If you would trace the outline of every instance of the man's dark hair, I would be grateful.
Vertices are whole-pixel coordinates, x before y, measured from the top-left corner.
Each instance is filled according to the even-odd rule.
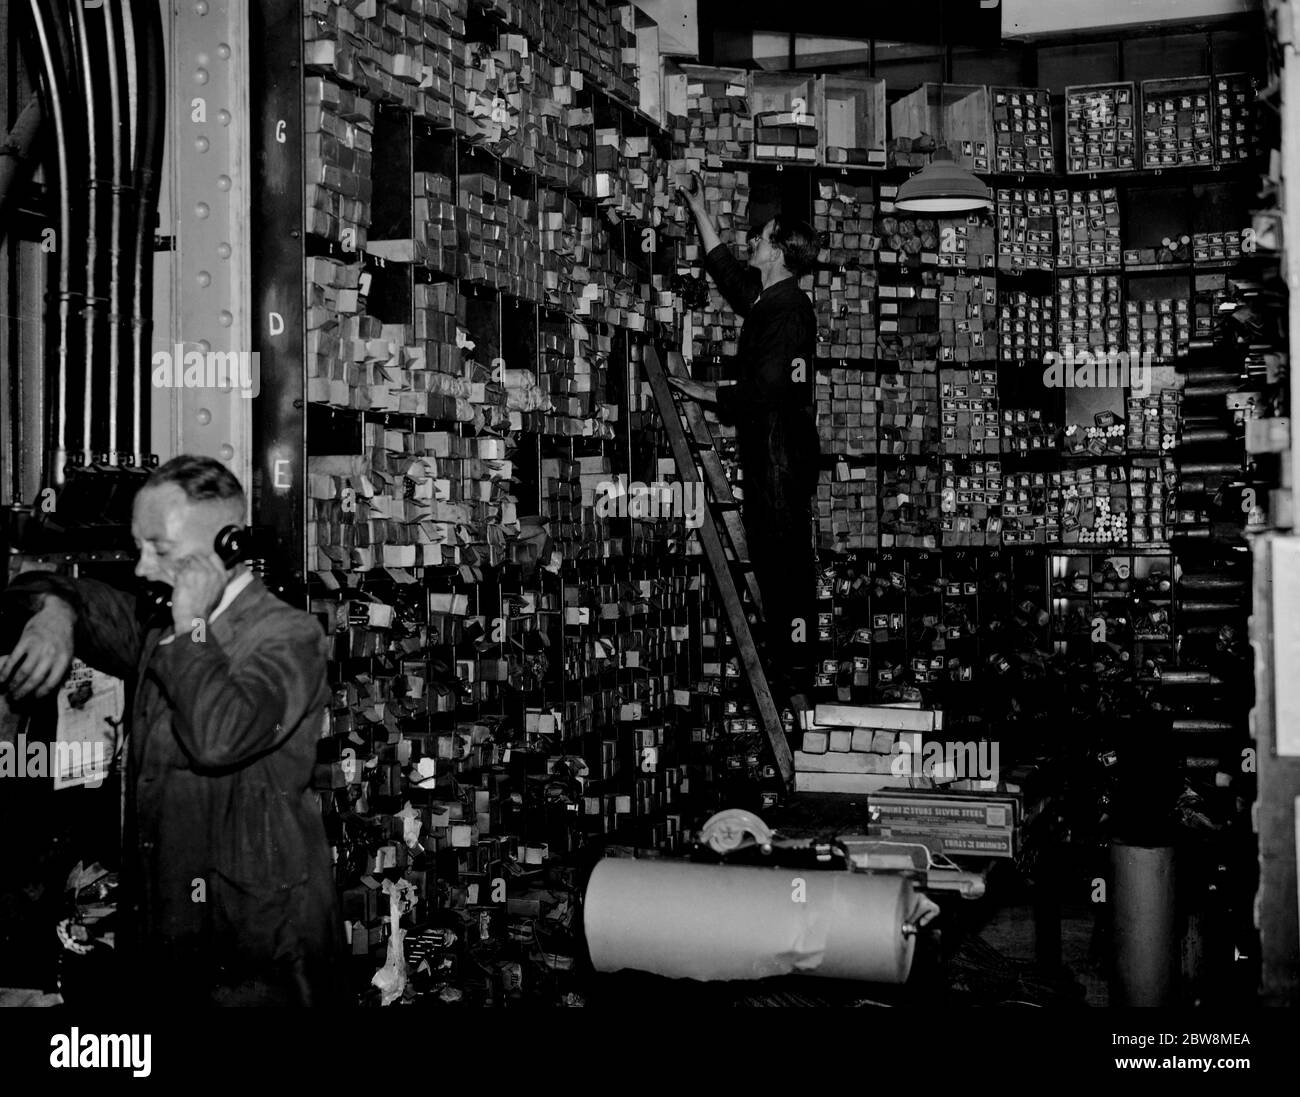
[[[152,471],[144,487],[155,487],[170,483],[180,486],[191,502],[238,500],[242,505],[245,500],[244,491],[238,480],[224,464],[210,457],[194,455],[179,455]]]
[[[786,268],[797,278],[801,278],[814,268],[819,250],[819,241],[814,229],[804,221],[785,218],[778,215],[774,220],[771,238],[773,243],[781,248]]]

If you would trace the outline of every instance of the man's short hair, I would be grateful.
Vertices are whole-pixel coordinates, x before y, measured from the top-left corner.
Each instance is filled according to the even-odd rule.
[[[165,463],[151,473],[144,486],[155,487],[167,484],[177,484],[191,502],[236,501],[242,509],[246,502],[244,491],[239,481],[225,465],[213,458],[196,455],[180,455]]]
[[[772,243],[781,248],[786,268],[797,278],[801,278],[814,268],[819,250],[819,242],[815,230],[804,221],[786,218],[779,215],[773,219]]]

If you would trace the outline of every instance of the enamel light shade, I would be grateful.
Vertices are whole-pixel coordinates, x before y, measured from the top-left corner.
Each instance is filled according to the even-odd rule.
[[[950,150],[940,147],[935,152],[930,163],[900,185],[895,204],[896,208],[907,212],[940,214],[947,213],[966,213],[991,210],[993,204],[990,189],[972,174],[955,163]]]

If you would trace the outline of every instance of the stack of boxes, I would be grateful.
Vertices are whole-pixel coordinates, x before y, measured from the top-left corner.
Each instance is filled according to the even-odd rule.
[[[1250,229],[1195,233],[1192,238],[1192,262],[1197,263],[1209,263],[1239,260],[1243,253],[1254,249],[1254,232]]]
[[[460,46],[465,34],[465,19],[468,13],[468,0],[425,0],[423,22],[421,28],[424,52],[414,114],[436,126],[453,129],[463,134],[469,130],[464,101],[458,101],[458,96],[463,97]]]
[[[871,796],[867,834],[871,839],[923,844],[935,854],[1002,859],[1013,859],[1020,854],[1021,836],[1018,828],[1019,796],[991,794],[977,799],[962,797],[946,798],[907,788],[892,793],[887,787]],[[916,736],[918,743],[915,754],[921,756],[920,737]],[[942,784],[951,781],[951,776],[945,774]]]
[[[819,137],[816,119],[806,112],[780,111],[764,111],[754,115],[754,155],[756,159],[771,159],[810,163],[816,161]]]
[[[996,264],[996,230],[992,221],[983,219],[977,215],[972,215],[963,220],[943,220],[939,222],[939,247],[937,263],[940,267],[964,269],[968,271],[992,271]]]
[[[998,358],[997,299],[992,277],[976,274],[959,275],[943,274],[939,291],[939,305],[940,361],[957,363],[994,361]]]
[[[818,431],[825,455],[839,458],[834,469],[821,470],[816,498],[820,546],[836,552],[879,546],[878,489],[876,464],[861,464],[860,458],[874,458],[878,445],[879,389],[874,382],[874,374],[842,366],[821,367],[816,374],[816,402]]]
[[[999,451],[1000,423],[997,395],[997,370],[990,369],[943,369],[940,375],[942,453],[965,456],[991,454],[996,455]]]
[[[1051,474],[1053,493],[1060,499],[1062,510],[1062,541],[1066,543],[1119,545],[1128,543],[1130,518],[1127,471],[1123,465],[1095,465],[1069,469]]]
[[[849,705],[817,705],[813,729],[804,731],[800,751],[795,753],[796,791],[870,793],[893,784],[905,789],[922,776],[921,733],[931,733],[942,728],[942,711]],[[900,747],[899,738],[908,740]]]
[[[1057,317],[1057,334],[1063,354],[1071,347],[1076,355],[1085,350],[1093,354],[1119,352],[1124,348],[1125,332],[1122,280],[1118,275],[1080,275],[1073,277],[1063,277],[1058,280]]]
[[[1056,221],[1053,210],[1051,189],[1046,188],[999,188],[996,194],[996,210],[998,230],[998,270],[1055,270],[1056,264],[1054,225]]]
[[[880,372],[878,385],[880,406],[879,425],[879,451],[882,455],[919,457],[935,452],[939,439],[939,417],[937,383],[933,363],[913,362],[899,362],[900,372]]]
[[[305,223],[308,232],[339,243],[345,251],[357,252],[364,250],[371,217],[371,145],[373,133],[373,105],[339,85],[319,76],[304,80],[304,129]]]
[[[1066,88],[1066,168],[1069,173],[1082,173],[1133,170],[1137,163],[1137,131],[1134,115],[1134,88],[1132,82]]]
[[[1192,332],[1191,301],[1185,298],[1174,299],[1163,298],[1125,302],[1126,339],[1130,355],[1135,358],[1139,355],[1165,359],[1172,359],[1186,354]]]
[[[964,460],[947,457],[942,460],[942,542],[944,546],[980,546],[1000,544],[1003,525],[1000,512],[1003,479],[1000,460]]]
[[[528,42],[521,35],[499,35],[496,49],[491,50],[485,45],[468,43],[463,46],[463,67],[461,76],[467,103],[467,141],[486,144],[499,154],[508,150],[513,157],[521,156],[523,144],[515,139],[521,130],[521,117],[527,92],[520,90],[520,80],[528,51]]]
[[[878,240],[874,235],[874,208],[872,187],[823,180],[819,185],[819,196],[814,202],[814,229],[819,233],[822,243],[818,258],[819,262],[840,268],[836,270],[819,269],[815,274],[814,302],[818,317],[819,333],[818,356],[836,359],[857,359],[870,356],[875,345],[875,305],[878,277],[873,268]]]
[[[474,83],[488,82],[483,90],[471,90],[471,120],[477,132],[485,138],[504,161],[536,173],[543,183],[589,194],[591,182],[590,140],[591,108],[576,105],[582,78],[566,65],[556,64],[528,49],[528,41],[521,35],[501,35],[498,50],[488,59],[475,57],[475,64],[468,67]],[[493,80],[482,75],[483,67],[496,73]]]
[[[595,351],[582,326],[574,321],[546,319],[541,325],[540,331],[543,383],[549,394],[549,412],[542,424],[542,433],[559,438],[587,437],[602,438],[611,436],[618,409],[607,401],[606,385],[607,365],[604,355]]]
[[[1041,471],[1008,472],[1003,476],[1000,504],[1002,543],[1009,546],[1047,543],[1059,528],[1059,511],[1054,515],[1049,505],[1048,474]]]
[[[464,352],[461,345],[466,316],[466,301],[451,283],[420,283],[413,287],[413,297],[416,342],[423,354],[423,365],[428,375],[420,380],[429,392],[454,391],[454,395],[464,395],[464,387],[449,381],[462,377]],[[459,420],[464,411],[444,408],[440,417]]]
[[[1211,123],[1211,97],[1208,78],[1182,81],[1154,81],[1143,85],[1143,167],[1156,168],[1213,163],[1215,143]],[[1161,85],[1176,85],[1165,89]]]
[[[1047,174],[1054,172],[1050,92],[1046,89],[994,87],[991,91],[994,132],[994,165],[997,173],[1010,174],[1038,173]]]
[[[1130,395],[1127,401],[1128,427],[1127,446],[1128,452],[1158,454],[1171,450],[1178,437],[1181,405],[1181,390],[1165,387],[1158,392],[1145,395]]]
[[[505,278],[502,287],[515,297],[539,304],[544,298],[544,284],[543,253],[541,249],[538,206],[534,200],[523,197],[507,184],[503,184],[505,190],[501,197],[506,213],[506,233],[504,249]]]
[[[1166,511],[1172,504],[1172,499],[1167,497],[1160,460],[1155,458],[1143,459],[1134,459],[1130,471],[1131,540],[1134,545],[1156,545],[1167,543],[1169,521],[1172,516]]]
[[[345,5],[324,0],[309,0],[304,6],[304,61],[308,70],[328,74],[334,79],[355,88],[373,101],[390,102],[445,125],[451,125],[452,35],[463,36],[466,0],[438,7],[442,10],[418,20],[386,4]]]
[[[880,541],[877,472],[875,465],[861,465],[838,462],[834,469],[824,469],[820,472],[816,498],[819,536],[819,544],[824,550],[840,552],[878,548]]]
[[[1057,349],[1055,316],[1057,312],[1052,297],[1034,295],[1021,291],[1008,291],[999,294],[998,317],[998,336],[999,358],[1005,361],[1041,361],[1046,354]]]
[[[687,146],[687,156],[696,157],[710,167],[721,167],[721,160],[741,160],[750,158],[754,132],[748,101],[748,86],[742,73],[700,71],[688,75],[686,89],[686,113],[683,126],[675,134],[675,143]]]
[[[572,313],[586,280],[580,281],[576,274],[582,269],[582,260],[595,249],[604,247],[604,232],[598,228],[594,218],[581,214],[576,204],[567,194],[555,189],[539,188],[537,202],[541,227],[540,236],[545,304],[566,313]]]
[[[584,491],[584,479],[595,474],[602,479],[610,478],[608,458],[597,455],[586,457],[547,456],[542,458],[540,483],[543,517],[548,520],[553,548],[563,560],[574,561],[605,558],[609,555],[610,537],[610,520],[598,516],[594,507],[594,499]]]
[[[855,360],[872,357],[876,340],[874,307],[876,298],[877,273],[869,269],[850,268],[838,271],[822,269],[815,273],[814,304],[818,319],[818,357]]]
[[[1057,268],[1087,268],[1120,267],[1123,256],[1120,213],[1117,192],[1113,187],[1081,191],[1055,190],[1053,194],[1057,227],[1058,255]]]
[[[818,430],[826,453],[851,457],[870,457],[877,453],[879,437],[879,411],[880,389],[875,383],[875,375],[856,368],[835,366],[819,368],[816,374],[816,390]]]
[[[418,172],[413,174],[413,233],[415,244],[414,261],[436,271],[454,275],[457,269],[456,251],[458,242],[456,210],[453,181],[445,175],[428,172]]]
[[[941,515],[939,468],[935,461],[901,461],[882,465],[880,541],[880,548],[913,548],[932,549],[938,547]]]
[[[307,333],[306,351],[308,401],[343,407],[356,406],[361,383],[361,370],[356,361],[356,347],[364,347],[366,338],[378,335],[381,327],[379,320],[364,315],[364,304],[360,290],[361,266],[313,256],[307,260],[308,301],[305,320]]]
[[[593,0],[573,0],[568,6],[570,12],[575,14],[571,64],[585,76],[624,102],[635,103],[639,101],[636,61],[635,12],[631,5],[621,4],[607,8]]]
[[[872,264],[872,253],[878,249],[879,241],[875,234],[875,209],[873,188],[869,185],[856,185],[837,181],[823,180],[818,182],[818,196],[814,199],[813,227],[821,237],[820,262],[843,266]]]
[[[747,172],[707,172],[702,177],[706,198],[724,241],[741,263],[747,262],[749,185]],[[730,356],[736,354],[742,322],[710,279],[706,279],[708,296],[691,310],[688,317],[695,356],[716,355]],[[692,277],[704,278],[703,247],[694,239],[682,248],[682,269]]]
[[[1259,141],[1254,114],[1258,85],[1256,77],[1243,73],[1221,75],[1214,78],[1214,119],[1216,152],[1219,163],[1228,163],[1253,159],[1259,152]]]
[[[1055,452],[1059,446],[1059,427],[1043,418],[1042,408],[1011,408],[1003,407],[1002,412],[1002,431],[1001,452],[1005,455],[1023,454],[1042,451]]]
[[[507,230],[508,208],[499,202],[499,186],[508,190],[508,184],[499,184],[495,173],[461,171],[459,178],[457,219],[458,239],[458,276],[469,281],[498,285],[504,281],[502,259]]]

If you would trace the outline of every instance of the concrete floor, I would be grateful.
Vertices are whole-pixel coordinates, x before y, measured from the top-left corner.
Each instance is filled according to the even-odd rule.
[[[1067,907],[1062,910],[1061,927],[1061,944],[1062,962],[1070,975],[1084,987],[1084,1004],[1090,1007],[1106,1007],[1109,1003],[1108,949],[1106,944],[1104,926],[1097,932],[1094,907]],[[980,932],[980,938],[1010,959],[1032,962],[1035,957],[1033,913],[1028,904],[1011,904],[997,908]]]

